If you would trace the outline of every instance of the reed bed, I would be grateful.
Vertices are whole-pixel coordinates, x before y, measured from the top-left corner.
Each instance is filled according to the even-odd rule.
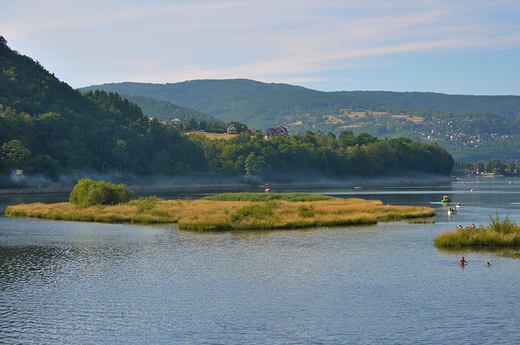
[[[322,226],[374,224],[380,221],[394,221],[419,218],[432,217],[436,214],[433,209],[425,207],[384,205],[380,201],[356,199],[345,199],[326,197],[326,200],[304,201],[289,201],[278,199],[263,201],[240,201],[184,200],[141,199],[125,204],[110,206],[95,206],[79,209],[69,203],[51,204],[34,204],[11,206],[7,208],[6,214],[10,216],[40,218],[62,220],[108,222],[161,223],[178,222],[180,229],[210,231],[248,229],[274,229]]]
[[[509,220],[507,216],[505,220],[500,220],[498,213],[495,217],[490,216],[490,223],[486,226],[482,225],[472,228],[468,227],[464,228],[460,228],[454,231],[446,231],[438,235],[434,240],[434,244],[439,247],[465,247],[469,246],[476,247],[507,247],[520,246],[520,226],[513,221]]]

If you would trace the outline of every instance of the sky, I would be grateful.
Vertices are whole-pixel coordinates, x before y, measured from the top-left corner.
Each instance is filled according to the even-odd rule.
[[[98,84],[118,82],[172,83],[198,79],[228,79],[243,78],[272,83],[286,83],[323,91],[374,90],[436,92],[449,94],[494,95],[520,95],[520,2],[516,0],[338,0],[231,0],[227,1],[191,0],[168,1],[164,0],[91,0],[87,1],[63,0],[15,0],[0,3],[0,34],[11,48],[38,61],[61,80],[76,88]]]

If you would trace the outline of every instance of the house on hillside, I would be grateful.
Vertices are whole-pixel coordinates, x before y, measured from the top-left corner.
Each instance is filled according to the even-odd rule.
[[[226,128],[226,133],[231,134],[235,134],[237,131],[237,124],[233,122],[232,122],[228,124]]]
[[[265,138],[266,139],[268,140],[278,136],[288,135],[288,131],[286,127],[282,126],[281,126],[274,128],[270,128],[266,131]]]
[[[151,117],[150,119],[149,117],[149,122],[151,122],[155,119],[156,120],[160,123],[164,125],[178,127],[182,124],[186,123],[189,121],[184,121],[177,118],[172,119],[169,121],[162,120],[158,119],[155,117]]]
[[[325,136],[323,132],[320,130],[319,130],[315,132],[314,135],[315,136]]]

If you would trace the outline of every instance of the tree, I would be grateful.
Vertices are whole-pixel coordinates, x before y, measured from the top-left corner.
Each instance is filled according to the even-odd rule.
[[[247,176],[248,175],[258,175],[256,176],[262,175],[265,170],[267,166],[264,157],[261,156],[257,157],[255,153],[251,152],[249,156],[246,159],[244,165],[245,163],[245,168]]]
[[[115,156],[116,160],[116,164],[120,173],[122,173],[124,168],[127,166],[128,161],[129,157],[129,153],[126,141],[122,140],[117,140],[117,142],[113,150],[113,155]]]
[[[7,45],[7,40],[2,36],[0,36],[0,44],[5,45]]]
[[[133,191],[126,189],[124,184],[117,185],[111,182],[99,181],[94,181],[90,179],[80,179],[70,194],[69,199],[70,203],[82,208],[97,205],[114,205],[122,203],[126,203],[130,201],[134,193]]]
[[[18,140],[12,140],[2,145],[2,159],[6,161],[8,166],[11,168],[22,168],[24,164],[30,156],[31,152]]]

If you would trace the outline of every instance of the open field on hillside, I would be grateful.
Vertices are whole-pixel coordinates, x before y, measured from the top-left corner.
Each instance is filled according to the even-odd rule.
[[[225,139],[227,140],[232,138],[236,136],[235,134],[221,133],[215,133],[201,132],[197,131],[195,132],[189,132],[186,134],[191,135],[202,135],[208,138],[213,139]]]

